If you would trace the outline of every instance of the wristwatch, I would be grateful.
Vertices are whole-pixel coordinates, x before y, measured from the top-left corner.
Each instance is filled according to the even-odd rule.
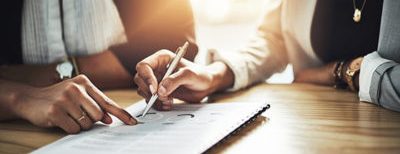
[[[74,68],[71,62],[70,61],[66,61],[64,62],[63,62],[57,65],[56,70],[57,71],[59,75],[61,80],[69,79],[72,78],[72,75]]]
[[[361,64],[363,59],[364,58],[360,57],[353,60],[349,63],[345,72],[344,78],[350,89],[350,90],[354,91],[358,90],[355,85],[354,82],[355,76],[360,72]]]

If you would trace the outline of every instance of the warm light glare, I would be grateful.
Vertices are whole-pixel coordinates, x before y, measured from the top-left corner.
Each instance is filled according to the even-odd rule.
[[[206,18],[211,21],[221,21],[225,19],[228,15],[230,11],[231,4],[231,0],[192,0],[192,3],[193,7],[197,9],[201,12],[202,12],[205,17]]]
[[[225,18],[229,12],[230,7],[230,3],[229,0],[205,0],[206,13],[206,17],[207,16],[213,20],[221,20]]]

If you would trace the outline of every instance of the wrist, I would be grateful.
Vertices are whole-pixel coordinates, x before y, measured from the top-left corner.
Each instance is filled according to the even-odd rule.
[[[357,80],[356,82],[357,77],[359,74],[361,66],[361,63],[363,59],[362,57],[359,57],[348,61],[345,68],[343,72],[344,74],[344,79],[348,86],[351,91],[358,91]]]
[[[234,80],[234,76],[232,71],[225,63],[218,61],[207,66],[206,70],[207,69],[211,75],[212,82],[211,83],[210,91],[213,92],[220,91],[232,87]]]
[[[42,87],[52,85],[57,83],[61,81],[59,77],[59,75],[56,70],[58,64],[57,63],[53,63],[51,64],[34,66],[27,72],[29,73],[28,75],[30,79],[26,82],[27,84],[31,86],[38,87]],[[19,82],[21,81],[16,80]],[[25,82],[21,82],[24,83],[25,83]]]
[[[14,90],[13,95],[15,98],[10,102],[12,102],[11,107],[11,109],[15,116],[16,116],[23,119],[27,119],[27,110],[31,110],[26,105],[29,103],[28,94],[35,90],[32,89],[36,89],[36,88],[29,86],[22,85],[18,87],[17,87],[15,91]]]
[[[1,95],[0,96],[0,101],[2,102],[0,105],[1,106],[0,111],[3,113],[0,113],[1,117],[1,119],[8,119],[25,118],[23,110],[25,109],[29,110],[29,108],[26,108],[24,104],[26,104],[27,98],[26,94],[29,89],[33,88],[33,87],[10,81],[5,81],[0,80],[0,84],[3,88],[0,88]]]

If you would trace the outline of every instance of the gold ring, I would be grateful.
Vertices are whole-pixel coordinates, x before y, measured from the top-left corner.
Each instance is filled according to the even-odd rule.
[[[78,120],[79,121],[83,120],[85,117],[83,114]]]
[[[85,112],[83,112],[82,115],[78,120],[79,121],[83,120],[85,117]]]

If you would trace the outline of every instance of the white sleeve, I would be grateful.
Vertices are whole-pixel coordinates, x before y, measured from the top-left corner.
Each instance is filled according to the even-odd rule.
[[[288,62],[281,29],[281,14],[282,0],[276,0],[275,3],[271,3],[269,9],[266,14],[263,22],[260,26],[256,34],[245,47],[241,49],[237,52],[233,52],[210,50],[208,54],[209,63],[216,61],[222,61],[233,71],[234,77],[234,82],[233,87],[228,90],[232,91],[240,89],[257,82],[263,81],[275,73],[284,70]]]
[[[370,94],[370,90],[372,79],[373,74],[378,67],[383,64],[387,62],[390,62],[390,60],[385,59],[379,56],[380,55],[376,52],[373,52],[364,57],[362,62],[360,71],[359,80],[359,97],[360,101],[371,102],[372,102],[372,100]]]

